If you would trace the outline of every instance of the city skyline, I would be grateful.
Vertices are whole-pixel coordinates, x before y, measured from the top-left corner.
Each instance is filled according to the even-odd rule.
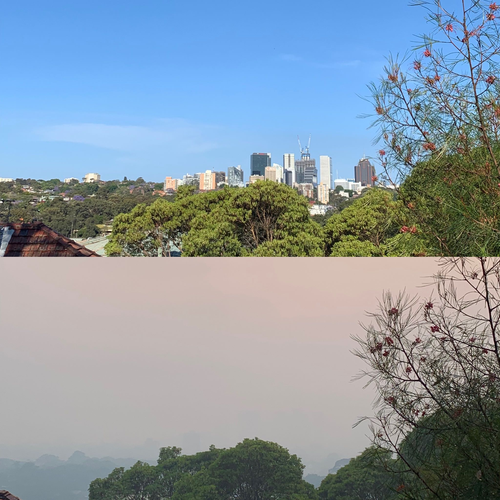
[[[2,12],[2,28],[4,35],[0,41],[5,77],[0,83],[2,105],[0,177],[47,178],[81,177],[88,171],[98,171],[105,180],[119,177],[161,179],[167,172],[177,178],[190,171],[220,170],[221,166],[240,165],[246,169],[248,155],[255,151],[269,151],[274,159],[287,152],[298,154],[295,136],[305,138],[312,134],[313,151],[332,157],[340,177],[348,177],[361,154],[377,157],[369,121],[356,118],[374,111],[362,97],[368,95],[367,85],[381,76],[388,53],[403,53],[413,46],[414,34],[425,30],[424,17],[403,3],[390,0],[381,7],[364,1],[352,22],[331,30],[332,19],[352,19],[351,7],[318,1],[307,6],[308,30],[298,32],[290,27],[301,24],[296,12],[280,0],[269,5],[259,0],[250,6],[236,5],[224,0],[209,5],[195,1],[189,3],[152,1],[145,5],[111,0],[104,5],[96,0],[69,5],[61,0],[49,0],[42,5],[34,0],[6,3]],[[263,11],[273,31],[273,36],[254,37],[248,29],[260,21]],[[286,77],[293,75],[307,75],[307,79]]]

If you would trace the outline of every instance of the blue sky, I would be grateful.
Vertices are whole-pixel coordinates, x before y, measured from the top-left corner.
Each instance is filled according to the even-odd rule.
[[[210,169],[227,171],[228,166],[241,164],[247,177],[252,152],[271,152],[273,162],[282,163],[282,153],[298,153],[297,134],[304,144],[311,133],[311,155],[318,160],[323,153],[332,157],[334,176],[353,177],[353,167],[362,155],[375,156],[374,130],[367,130],[371,120],[357,118],[359,114],[372,113],[371,105],[359,97],[368,95],[367,83],[379,79],[388,54],[404,54],[416,42],[416,35],[425,31],[424,11],[400,0],[344,2],[313,0],[306,3],[281,0],[254,0],[250,2],[166,0],[88,0],[84,2],[63,0],[17,0],[0,6],[0,50],[2,70],[0,85],[0,177],[50,178],[81,177],[88,172],[99,172],[104,180],[141,177],[156,181]]]

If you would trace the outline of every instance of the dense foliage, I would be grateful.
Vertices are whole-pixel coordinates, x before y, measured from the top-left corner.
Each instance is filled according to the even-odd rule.
[[[310,218],[306,199],[288,186],[268,181],[261,181],[241,189],[227,187],[221,190],[195,194],[181,192],[173,204],[160,199],[150,206],[139,205],[132,212],[116,217],[110,241],[106,248],[108,255],[151,256],[161,255],[168,256],[174,247],[187,256],[324,256],[322,228]]]
[[[277,444],[256,439],[246,439],[233,448],[225,449],[217,449],[212,446],[209,451],[203,452],[190,456],[182,456],[180,448],[162,448],[156,467],[138,461],[131,469],[117,468],[107,478],[94,480],[89,487],[89,500],[162,500],[171,498],[175,500],[228,500],[237,498],[241,500],[313,500],[317,498],[317,493],[313,486],[301,479],[304,467],[297,455],[290,455],[288,451]]]
[[[8,220],[12,222],[39,220],[64,236],[73,237],[91,237],[99,234],[101,227],[110,223],[117,214],[131,211],[138,204],[151,204],[159,196],[153,196],[154,184],[146,183],[141,179],[137,181],[111,181],[104,183],[79,183],[75,181],[66,184],[57,179],[47,181],[28,179],[17,179],[11,183],[0,183],[0,199],[4,201],[0,206],[0,221]]]

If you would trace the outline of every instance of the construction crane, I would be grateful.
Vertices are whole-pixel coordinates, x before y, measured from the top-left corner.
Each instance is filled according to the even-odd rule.
[[[310,133],[308,143],[306,148],[302,148],[299,136],[297,136],[299,147],[299,148],[301,155],[301,160],[310,159],[310,154],[309,152],[311,139],[311,135]]]

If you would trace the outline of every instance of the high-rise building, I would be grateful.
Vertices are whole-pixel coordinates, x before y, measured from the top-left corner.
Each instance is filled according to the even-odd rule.
[[[276,163],[273,163],[272,167],[276,169],[276,181],[280,183],[283,183],[284,181],[284,170],[282,166]]]
[[[332,161],[331,157],[327,156],[320,156],[320,183],[325,184],[330,190],[332,186]]]
[[[212,190],[216,188],[216,173],[211,171],[212,170],[208,170],[204,173],[200,173],[199,184],[199,190],[204,191]]]
[[[284,173],[284,180],[285,184],[291,187],[293,187],[293,172],[290,170],[285,170]]]
[[[291,172],[291,180],[289,185],[286,179],[288,178],[285,173],[285,181],[288,185],[292,186],[296,182],[295,177],[295,161],[294,154],[292,153],[290,154],[284,154],[283,157],[283,164],[284,172],[288,172],[287,171]]]
[[[265,170],[265,180],[268,180],[276,182],[277,180],[277,174],[276,167],[266,167]]]
[[[362,186],[372,186],[373,184],[372,177],[376,176],[375,175],[375,168],[371,164],[367,158],[363,157],[354,168],[355,178],[355,182],[360,182]]]
[[[271,165],[271,153],[252,153],[250,160],[250,175],[252,176],[256,175],[263,176],[265,175],[265,168]]]
[[[304,160],[304,183],[308,183],[313,184],[314,187],[316,187],[318,183],[317,173],[317,169],[315,165],[315,160],[309,160],[311,159],[307,160]]]
[[[228,182],[229,186],[245,187],[244,186],[244,174],[242,169],[240,165],[236,167],[232,166],[228,168]]]
[[[226,183],[226,176],[225,172],[220,171],[216,171],[215,174],[215,186],[218,187],[221,185]]]
[[[323,204],[327,204],[329,201],[329,191],[330,191],[327,185],[323,183],[320,183],[317,189],[318,201]]]

